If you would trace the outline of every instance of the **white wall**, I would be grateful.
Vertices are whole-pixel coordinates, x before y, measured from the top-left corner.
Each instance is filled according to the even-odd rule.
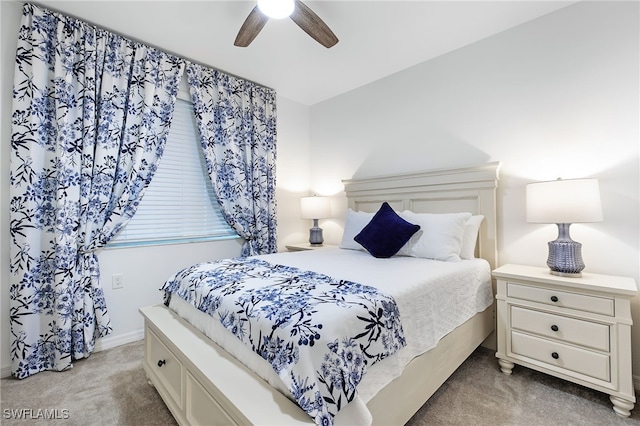
[[[300,204],[299,199],[310,194],[310,108],[282,97],[278,97],[277,102],[278,127],[277,129],[278,135],[276,183],[276,197],[278,213],[278,231],[277,238],[279,251],[285,251],[285,245],[308,240],[308,229],[312,225],[310,221],[300,219]]]
[[[630,276],[640,283],[639,170],[639,8],[637,2],[582,2],[427,62],[312,107],[311,122],[312,187],[330,187],[338,203],[345,207],[340,179],[356,176],[370,176],[499,161],[503,163],[499,191],[499,262],[545,266],[548,242],[557,236],[556,225],[529,224],[525,220],[524,184],[534,181],[562,178],[594,177],[599,178],[605,219],[602,223],[572,225],[572,237],[583,244],[583,256],[588,272]],[[640,304],[637,298],[633,301],[633,315],[637,325],[633,328],[634,374],[640,376]],[[324,231],[328,242],[339,242],[341,227],[337,224]]]
[[[102,281],[107,305],[113,328],[112,334],[98,341],[97,350],[142,338],[143,322],[137,308],[150,304],[161,303],[161,295],[158,290],[167,278],[178,269],[197,262],[236,256],[240,253],[241,241],[237,239],[214,242],[138,248],[109,249],[99,253]],[[309,195],[309,108],[279,96],[278,101],[277,192],[278,214],[278,248],[283,251],[285,244],[305,239],[309,224],[299,218],[299,197]],[[0,1],[1,44],[0,57],[0,121],[1,125],[0,166],[0,325],[1,332],[0,349],[0,365],[4,375],[9,371],[9,285],[9,170],[11,110],[11,90],[13,82],[13,68],[22,3],[16,2]],[[116,273],[124,275],[125,287],[114,291],[111,287],[111,276]],[[114,20],[118,12],[114,9]]]

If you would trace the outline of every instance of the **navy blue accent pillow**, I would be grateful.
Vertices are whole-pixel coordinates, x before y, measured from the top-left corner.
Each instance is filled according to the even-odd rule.
[[[384,202],[378,211],[367,225],[353,239],[364,247],[372,256],[379,258],[388,258],[396,254],[412,236],[415,233],[420,229],[421,226],[412,224],[403,219],[391,208],[387,202]]]

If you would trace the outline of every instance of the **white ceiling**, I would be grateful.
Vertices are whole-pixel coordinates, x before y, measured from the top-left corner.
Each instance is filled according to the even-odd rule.
[[[542,0],[457,1],[308,1],[304,2],[328,24],[341,41],[328,50],[313,40],[289,19],[279,20],[271,19],[248,48],[233,47],[234,39],[243,21],[255,5],[253,1],[71,1],[45,0],[37,3],[82,19],[195,61],[203,63],[276,89],[279,95],[305,105],[312,105],[430,59],[554,11],[575,2]]]

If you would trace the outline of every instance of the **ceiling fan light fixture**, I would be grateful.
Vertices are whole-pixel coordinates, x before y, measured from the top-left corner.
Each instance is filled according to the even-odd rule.
[[[323,20],[300,0],[257,0],[257,4],[251,11],[243,23],[234,41],[234,45],[240,47],[247,47],[255,38],[260,32],[271,17],[276,18],[284,18],[288,16],[305,32],[324,47],[329,48],[335,45],[339,40]]]
[[[293,13],[295,6],[294,0],[258,0],[257,3],[258,7],[262,13],[271,18],[278,19],[289,17]]]

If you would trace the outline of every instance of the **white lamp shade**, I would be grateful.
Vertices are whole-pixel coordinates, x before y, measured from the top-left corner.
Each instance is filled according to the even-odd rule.
[[[294,0],[258,0],[257,5],[261,12],[267,16],[271,18],[280,19],[290,16],[294,9]]]
[[[562,223],[566,224],[577,223],[598,222],[603,220],[599,186],[597,179],[573,179],[563,180],[559,179],[555,181],[533,183],[526,185],[526,217],[528,222],[537,223]]]
[[[327,218],[331,216],[331,212],[330,199],[327,197],[314,196],[312,197],[305,197],[301,198],[301,215],[303,219],[318,219]]]

